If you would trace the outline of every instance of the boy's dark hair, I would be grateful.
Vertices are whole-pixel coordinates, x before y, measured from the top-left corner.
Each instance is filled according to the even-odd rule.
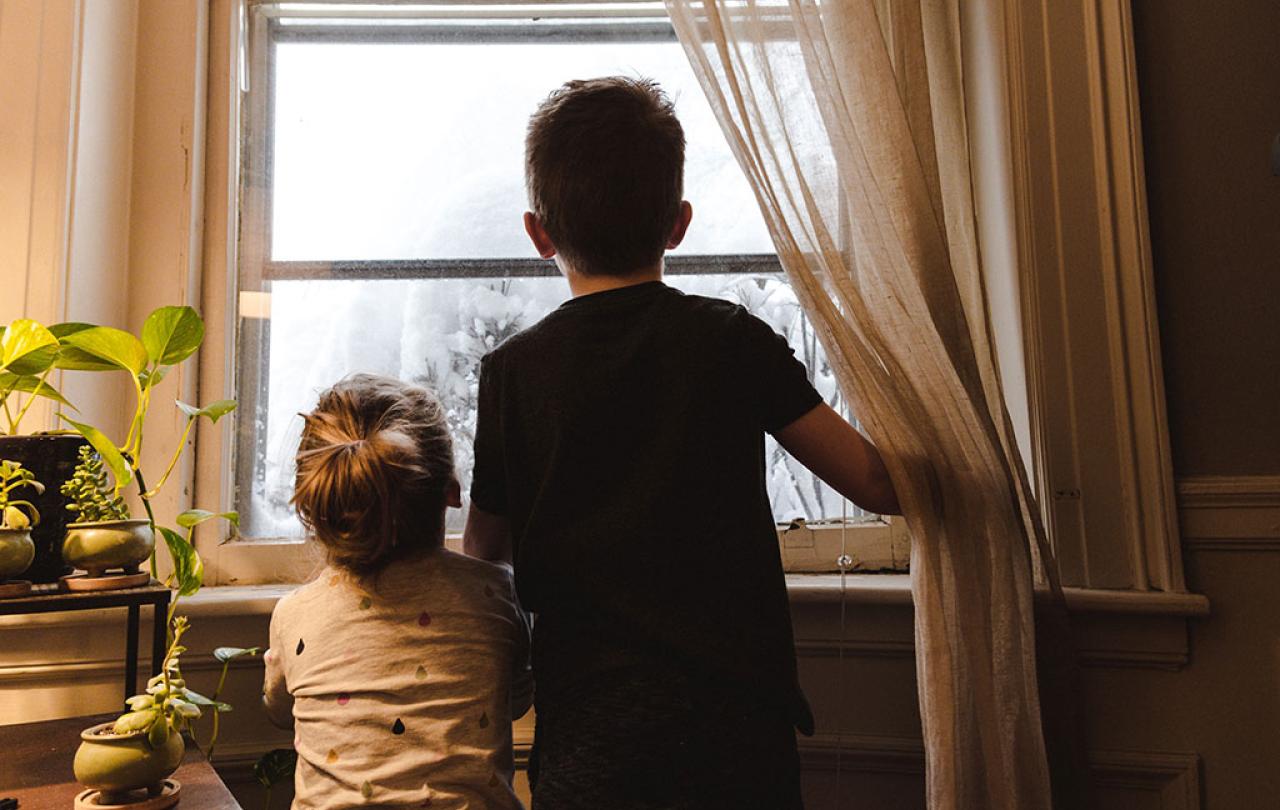
[[[564,259],[583,275],[626,275],[659,261],[678,218],[682,196],[685,138],[671,101],[654,80],[618,76],[570,81],[549,95],[530,119],[526,139],[526,184],[531,208]]]

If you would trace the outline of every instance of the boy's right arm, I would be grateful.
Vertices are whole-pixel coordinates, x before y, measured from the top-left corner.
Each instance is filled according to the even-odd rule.
[[[842,495],[864,509],[879,514],[897,515],[901,512],[896,492],[878,450],[857,430],[826,404],[822,403],[776,432],[774,437],[789,453]]]

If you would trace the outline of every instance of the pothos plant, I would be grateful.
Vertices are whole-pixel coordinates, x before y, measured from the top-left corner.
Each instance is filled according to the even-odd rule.
[[[186,306],[166,306],[155,310],[147,317],[139,336],[110,327],[74,323],[59,325],[56,367],[71,370],[126,371],[135,393],[135,407],[124,441],[118,444],[97,427],[62,415],[63,419],[85,438],[109,470],[114,481],[111,499],[120,497],[121,491],[133,482],[153,530],[164,538],[175,567],[169,583],[183,596],[197,592],[203,580],[203,565],[191,541],[195,527],[217,517],[238,525],[238,516],[233,512],[214,513],[204,510],[188,510],[174,519],[183,532],[157,524],[152,503],[178,464],[195,423],[203,417],[215,423],[237,406],[233,400],[220,400],[199,408],[176,400],[175,405],[186,417],[181,437],[169,455],[169,462],[153,486],[148,486],[141,466],[146,430],[154,390],[172,369],[191,357],[203,342],[204,323],[194,309]],[[158,573],[154,554],[151,559],[152,576]],[[97,473],[86,468],[81,478],[91,475],[97,480]]]
[[[65,324],[47,328],[32,319],[18,319],[6,326],[0,326],[0,410],[5,420],[0,426],[0,435],[15,435],[19,433],[21,422],[38,398],[51,399],[63,407],[75,409],[46,379],[56,369],[61,349],[58,333],[69,329]]]
[[[148,693],[130,699],[130,712],[118,720],[116,726],[153,728],[161,741],[168,730],[195,732],[192,724],[208,709],[212,714],[212,733],[205,747],[206,756],[212,758],[220,728],[220,715],[232,707],[219,699],[232,660],[261,654],[261,648],[219,647],[213,655],[223,665],[216,689],[208,699],[186,687],[178,662],[185,649],[179,642],[190,625],[185,617],[174,615],[182,597],[193,595],[203,586],[204,564],[193,543],[196,528],[211,520],[224,520],[238,528],[238,513],[190,509],[174,517],[177,529],[157,524],[152,503],[178,464],[195,423],[204,417],[213,424],[236,408],[235,400],[221,400],[199,407],[175,400],[176,407],[186,416],[182,434],[159,478],[149,488],[141,464],[147,425],[154,389],[172,369],[192,356],[203,342],[204,324],[193,308],[182,306],[159,307],[149,315],[139,336],[116,328],[66,323],[59,328],[57,368],[96,371],[118,370],[127,372],[135,393],[135,409],[124,441],[118,444],[97,427],[62,416],[93,448],[84,454],[66,492],[82,517],[93,512],[115,518],[124,513],[121,491],[133,482],[153,531],[165,539],[174,570],[165,583],[175,591],[168,613],[170,646],[162,671],[148,682]],[[273,751],[260,761],[254,772],[269,790],[281,769],[282,752]],[[150,566],[154,577],[157,566],[153,553]]]

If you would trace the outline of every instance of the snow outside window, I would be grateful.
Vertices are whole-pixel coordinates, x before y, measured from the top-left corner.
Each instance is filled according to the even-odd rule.
[[[536,259],[523,231],[523,137],[528,116],[546,94],[568,79],[617,74],[648,76],[659,81],[675,102],[687,136],[686,196],[694,205],[695,219],[684,244],[669,257],[668,283],[683,290],[739,302],[788,338],[827,401],[843,411],[843,401],[825,356],[780,267],[753,197],[665,19],[532,20],[314,19],[270,14],[251,42],[251,56],[267,83],[250,94],[242,143],[245,166],[240,253],[239,394],[242,404],[237,453],[237,500],[245,538],[298,538],[302,532],[288,503],[301,418],[323,388],[357,370],[386,374],[432,387],[448,409],[464,493],[470,481],[479,359],[503,339],[532,324],[570,296],[552,263]],[[769,439],[767,481],[778,521],[856,516],[857,512]],[[450,529],[460,529],[463,512],[452,511]]]

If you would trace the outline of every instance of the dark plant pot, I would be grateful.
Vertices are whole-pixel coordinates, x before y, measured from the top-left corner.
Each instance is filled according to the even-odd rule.
[[[34,561],[23,578],[36,583],[51,583],[72,570],[63,562],[62,545],[68,521],[74,516],[65,509],[67,501],[60,491],[63,483],[71,477],[78,461],[78,450],[86,441],[78,435],[32,435],[28,436],[0,436],[0,459],[19,462],[34,473],[37,480],[46,486],[44,493],[38,496],[29,488],[18,489],[17,496],[34,502],[40,514],[40,523],[31,528],[31,536],[36,548]]]

